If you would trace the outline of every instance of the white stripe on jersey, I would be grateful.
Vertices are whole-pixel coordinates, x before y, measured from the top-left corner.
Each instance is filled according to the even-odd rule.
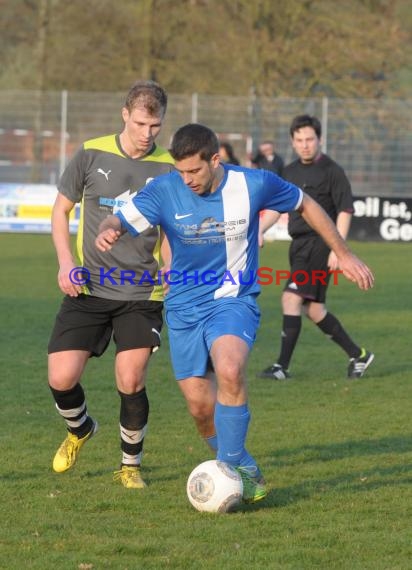
[[[247,248],[248,242],[247,237],[250,220],[250,205],[248,189],[243,172],[229,170],[227,181],[223,189],[222,194],[225,227],[226,243],[226,254],[227,260],[226,271],[230,272],[231,280],[227,280],[215,291],[214,298],[216,299],[224,297],[234,297],[238,296],[240,285],[239,281],[240,277],[240,271],[244,271],[246,267],[247,257]],[[245,219],[245,223],[240,225],[230,224],[230,220],[238,222]]]
[[[126,204],[122,206],[121,211],[122,214],[126,220],[139,234],[149,228],[153,227],[136,206],[134,205],[133,200],[129,200]]]

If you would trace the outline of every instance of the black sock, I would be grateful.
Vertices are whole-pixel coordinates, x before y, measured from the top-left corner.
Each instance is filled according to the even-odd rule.
[[[122,465],[140,465],[142,459],[144,439],[147,427],[149,411],[149,403],[145,387],[136,394],[125,394],[118,391],[121,399],[120,414],[120,431],[121,439],[122,461]]]
[[[350,358],[356,358],[360,356],[361,352],[361,348],[355,344],[346,332],[337,318],[332,314],[328,312],[324,318],[319,322],[317,324],[321,331],[328,336],[346,352]]]
[[[279,357],[277,361],[283,368],[287,369],[293,354],[301,330],[302,320],[301,316],[283,315],[283,325],[281,335],[281,348]]]
[[[84,392],[80,384],[76,384],[72,389],[63,391],[56,390],[50,386],[50,388],[56,404],[56,408],[65,421],[68,430],[80,438],[89,433],[93,426],[93,422],[92,417],[88,416]]]

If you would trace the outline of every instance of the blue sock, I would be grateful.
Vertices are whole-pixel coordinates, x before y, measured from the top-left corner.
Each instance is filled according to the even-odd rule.
[[[226,462],[233,466],[255,466],[256,464],[245,448],[245,444],[250,416],[247,403],[240,406],[227,406],[217,402],[215,408],[215,416],[214,420],[219,444],[217,455],[218,460]]]
[[[214,451],[216,452],[218,448],[217,437],[216,433],[215,435],[209,437],[205,437],[204,440],[209,447]]]

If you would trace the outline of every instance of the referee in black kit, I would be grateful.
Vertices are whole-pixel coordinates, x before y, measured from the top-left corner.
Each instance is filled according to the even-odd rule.
[[[276,362],[261,372],[260,377],[278,380],[290,379],[289,365],[300,334],[302,322],[302,311],[326,335],[339,345],[349,357],[347,378],[361,378],[374,358],[374,354],[356,344],[345,330],[338,319],[325,306],[326,294],[330,276],[329,271],[338,269],[336,256],[327,246],[322,239],[304,220],[296,210],[289,214],[288,232],[292,238],[289,253],[290,270],[291,276],[297,271],[304,275],[313,275],[313,271],[324,271],[328,276],[324,279],[303,279],[301,284],[295,279],[290,278],[286,284],[282,296],[283,321],[280,353]],[[321,205],[335,223],[341,236],[346,239],[349,231],[353,209],[353,198],[350,183],[343,169],[321,150],[321,124],[318,118],[306,114],[297,116],[293,119],[290,129],[291,142],[298,158],[282,170],[282,177],[298,186]],[[273,212],[265,211],[260,219],[262,232],[275,222],[279,215]]]

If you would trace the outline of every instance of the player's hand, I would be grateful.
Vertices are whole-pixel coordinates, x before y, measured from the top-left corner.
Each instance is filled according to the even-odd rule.
[[[329,270],[334,271],[338,270],[339,268],[339,266],[338,259],[336,255],[332,250],[329,255],[328,260],[327,267],[328,265]]]
[[[258,242],[259,248],[263,248],[264,244],[264,233],[259,226],[258,238]]]
[[[344,276],[349,280],[357,284],[361,290],[367,290],[373,287],[374,283],[374,276],[370,268],[352,253],[348,253],[338,259],[338,265]]]
[[[119,230],[115,230],[110,228],[101,232],[96,238],[95,245],[97,249],[103,252],[111,250],[113,246],[121,236],[121,232]]]
[[[57,278],[59,287],[63,293],[72,297],[76,297],[83,292],[82,286],[82,282],[78,279],[79,272],[79,268],[73,263],[68,263],[68,264],[60,266]]]

